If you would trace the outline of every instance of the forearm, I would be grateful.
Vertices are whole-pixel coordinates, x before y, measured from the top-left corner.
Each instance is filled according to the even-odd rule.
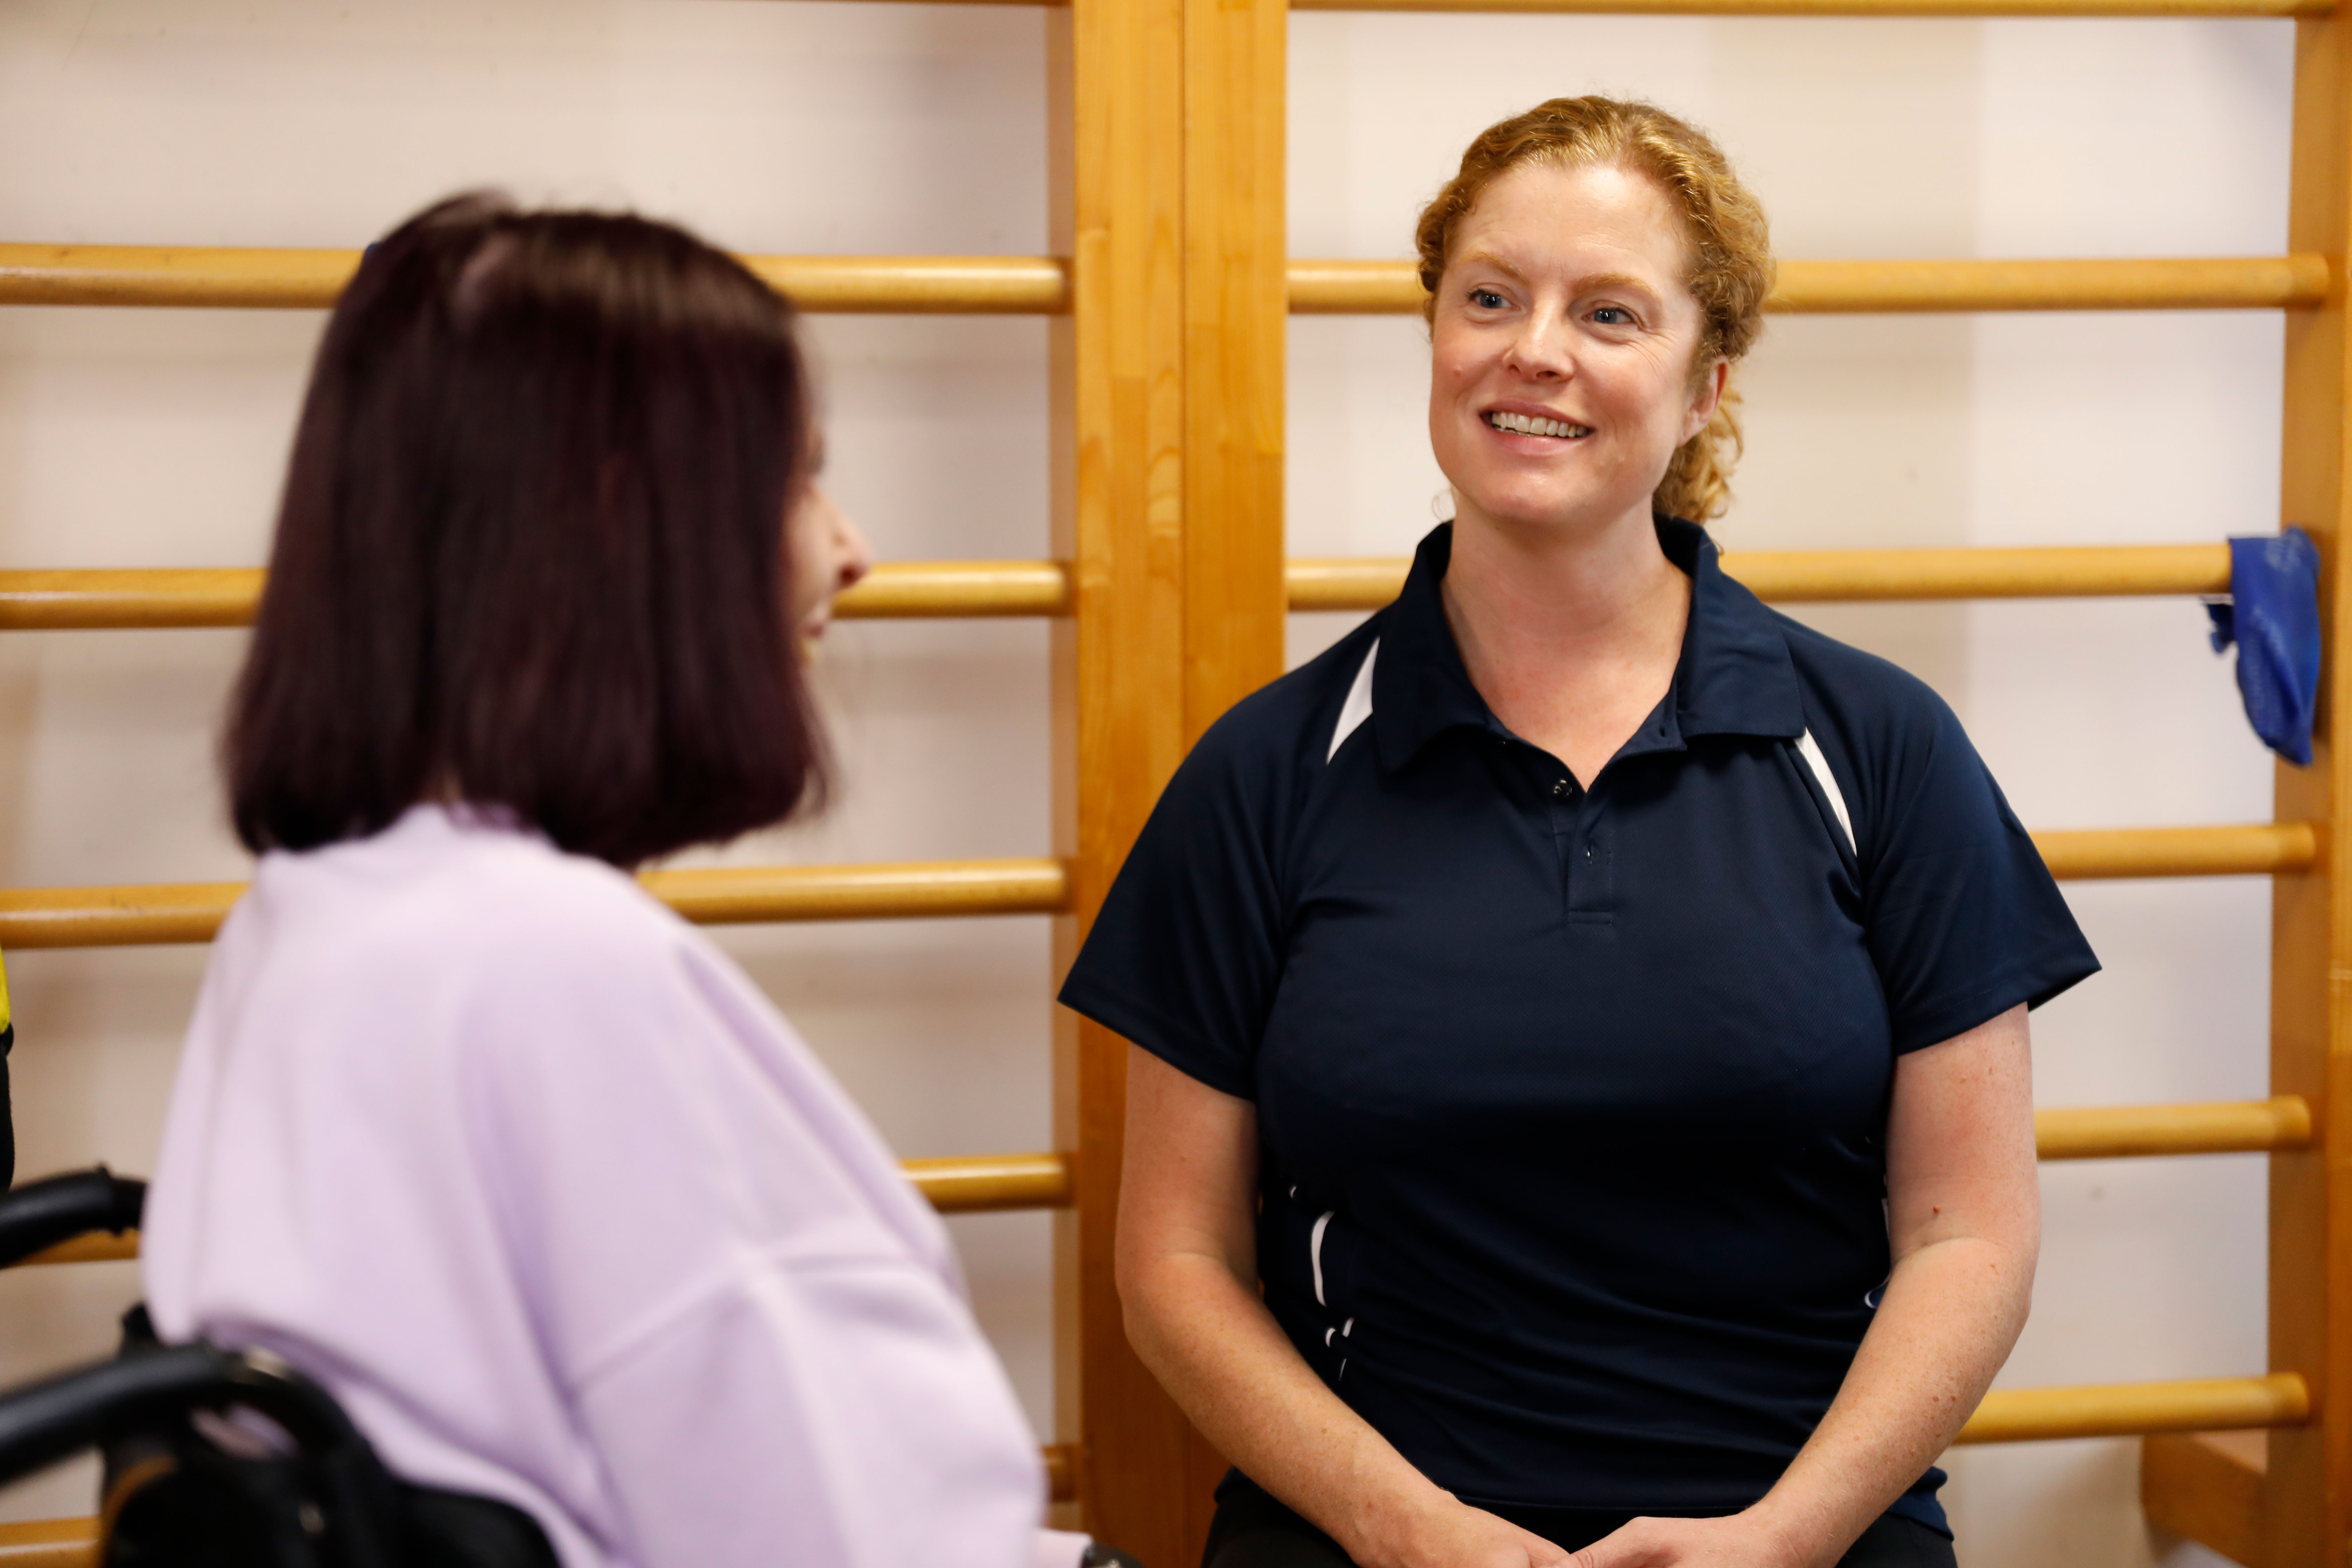
[[[1876,1315],[1828,1413],[1780,1481],[1753,1512],[1790,1550],[1787,1561],[1809,1568],[1832,1563],[1857,1535],[1918,1478],[1956,1436],[2009,1354],[2027,1317],[2036,1250],[2032,1239],[1958,1237],[1923,1247],[1897,1263]]]
[[[1245,1473],[1327,1532],[1363,1568],[1388,1568],[1411,1557],[1410,1543],[1424,1519],[1455,1504],[1329,1389],[1301,1357],[1255,1290],[1219,1259],[1181,1253],[1159,1258],[1128,1292],[1127,1328],[1138,1352],[1202,1434]]]

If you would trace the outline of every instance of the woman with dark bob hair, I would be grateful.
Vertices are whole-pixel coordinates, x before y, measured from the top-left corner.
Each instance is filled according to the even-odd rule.
[[[627,216],[522,211],[476,196],[435,205],[372,247],[329,321],[298,428],[266,590],[224,748],[236,826],[261,864],[217,940],[188,1036],[145,1217],[143,1276],[158,1331],[271,1352],[327,1385],[404,1481],[527,1514],[569,1568],[718,1568],[780,1563],[1024,1568],[1046,1555],[1036,1442],[968,1309],[947,1235],[854,1106],[740,969],[625,874],[640,862],[778,822],[816,793],[824,752],[797,653],[865,563],[863,542],[815,488],[811,391],[788,306],[739,263],[677,228]]]
[[[2027,1012],[2098,967],[2046,869],[1948,706],[1906,673],[1774,612],[1723,572],[1707,532],[1740,446],[1727,381],[1757,335],[1773,270],[1764,212],[1705,133],[1651,105],[1583,97],[1545,102],[1479,134],[1418,226],[1432,346],[1427,427],[1455,513],[1423,541],[1399,597],[1328,652],[1239,704],[1208,731],[1170,784],[1076,960],[1063,999],[1132,1041],[1117,1274],[1136,1349],[1236,1468],[1219,1489],[1209,1568],[1949,1568],[1955,1557],[1933,1465],[2002,1363],[2025,1318],[2039,1238]]]

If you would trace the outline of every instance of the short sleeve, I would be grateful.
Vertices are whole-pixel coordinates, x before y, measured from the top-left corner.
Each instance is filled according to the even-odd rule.
[[[1255,1099],[1255,1050],[1281,978],[1285,926],[1274,847],[1281,793],[1277,766],[1251,754],[1253,704],[1245,702],[1213,727],[1173,775],[1117,878],[1059,994],[1062,1004],[1103,1025],[1211,1088],[1242,1099]]]
[[[1916,710],[1880,745],[1862,747],[1865,810],[1856,822],[1866,939],[1885,992],[1895,1049],[1904,1053],[1951,1039],[2021,1003],[2037,1006],[2097,971],[2100,966],[2034,845],[1948,705],[1919,686]]]

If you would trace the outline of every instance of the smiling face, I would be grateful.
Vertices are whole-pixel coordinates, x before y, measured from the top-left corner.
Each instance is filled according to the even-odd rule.
[[[1616,167],[1526,164],[1494,180],[1456,227],[1434,302],[1429,425],[1436,459],[1456,493],[1458,523],[1555,534],[1592,534],[1650,514],[1651,499],[1676,447],[1704,428],[1724,385],[1723,361],[1694,381],[1694,359],[1703,333],[1702,311],[1685,284],[1687,242],[1676,211],[1651,179]]]

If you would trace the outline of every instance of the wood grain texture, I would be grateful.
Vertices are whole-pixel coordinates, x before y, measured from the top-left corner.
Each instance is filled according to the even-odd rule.
[[[2312,1135],[2308,1105],[2291,1096],[2268,1100],[2140,1106],[2044,1109],[2036,1114],[2037,1142],[2043,1161],[2297,1149],[2310,1146]],[[1074,1191],[1070,1160],[1051,1152],[908,1160],[901,1166],[921,1192],[942,1214],[1067,1207]],[[61,1244],[25,1260],[26,1265],[115,1260],[137,1256],[137,1232],[121,1235],[93,1234]]]
[[[0,1568],[96,1568],[97,1522],[93,1518],[0,1522]]]
[[[1068,569],[1059,562],[968,562],[890,563],[878,564],[865,580],[835,598],[835,615],[847,619],[1062,616],[1069,613],[1073,598]]]
[[[2310,1419],[2313,1401],[2304,1378],[2289,1373],[2268,1375],[1995,1391],[1987,1394],[1955,1442],[1961,1445],[2214,1429],[2281,1427],[2299,1425]]]
[[[2277,1153],[2269,1161],[2268,1364],[2309,1377],[2322,1419],[2270,1436],[2262,1523],[2265,1568],[2339,1568],[2352,1511],[2352,1361],[2343,1353],[2352,1325],[2352,1167],[2340,1137],[2352,1088],[2342,1064],[2351,1045],[2343,977],[2352,973],[2352,847],[2342,834],[2348,782],[2337,726],[2352,691],[2337,642],[2347,603],[2342,552],[2349,520],[2345,422],[2352,365],[2341,280],[2320,308],[2286,316],[2280,521],[2308,529],[2320,549],[2324,669],[2312,767],[2276,767],[2273,806],[2278,820],[2312,825],[2326,852],[2301,873],[2275,876],[2272,888],[2271,1093],[2304,1098],[2314,1111],[2315,1140],[2311,1150]],[[2352,43],[2341,20],[2297,23],[2288,250],[2343,258],[2352,235]]]
[[[1315,10],[1414,11],[1545,14],[1575,12],[1627,15],[1686,15],[1736,16],[2078,16],[2099,17],[2160,16],[2280,17],[2332,15],[2327,0],[1295,0],[1295,8]]]
[[[2298,250],[2280,257],[2114,259],[1780,260],[1777,285],[1763,308],[1774,313],[1923,313],[2053,310],[2272,309],[2319,306],[2328,297],[2332,274],[2326,254]],[[1296,260],[1288,266],[1290,310],[1314,314],[1419,314],[1426,299],[1412,260]],[[1626,10],[1612,3],[1592,9]]]
[[[2042,1161],[2304,1150],[2314,1142],[2309,1104],[2297,1097],[2283,1096],[2262,1100],[2107,1107],[2051,1108],[2035,1112],[2037,1152]]]
[[[1793,552],[1728,550],[1720,556],[1723,570],[1769,603],[1873,602],[1962,599],[2218,595],[2229,593],[2231,574],[2228,545],[2098,546]],[[1368,610],[1381,607],[1396,596],[1411,563],[1406,557],[1295,558],[1286,565],[1290,608],[1297,611]]]
[[[2141,1501],[2149,1522],[2174,1534],[2196,1542],[2247,1568],[2266,1568],[2263,1518],[2267,1443],[2252,1433],[2152,1434],[2143,1441],[2141,1462]]]
[[[2039,310],[2272,309],[2317,306],[2330,290],[2329,263],[2321,254],[2251,258],[1854,260],[1783,260],[1767,311],[1800,313],[1895,313]],[[184,308],[323,309],[331,305],[358,263],[356,250],[0,244],[0,304]],[[1074,262],[1062,257],[746,256],[744,263],[802,310],[816,313],[1060,314],[1071,308]],[[1403,260],[1286,259],[1260,244],[1244,254],[1226,253],[1186,279],[1191,289],[1226,291],[1246,274],[1251,296],[1276,289],[1290,313],[1418,314],[1424,300],[1412,263]],[[1247,177],[1246,161],[1208,152],[1196,137],[1196,159],[1216,158],[1212,173],[1227,181]],[[1227,211],[1255,210],[1245,202],[1228,204]]]
[[[1071,1162],[1060,1153],[1042,1153],[907,1160],[901,1168],[937,1211],[946,1214],[1066,1208],[1073,1199]]]
[[[1284,545],[1286,371],[1288,300],[1286,234],[1287,13],[1283,0],[1184,0],[1184,633],[1181,712],[1184,742],[1190,745],[1236,701],[1282,675],[1286,665],[1286,605]],[[1212,1491],[1228,1465],[1211,1445],[1188,1426],[1181,1469],[1154,1480],[1182,1523],[1177,1562],[1198,1562],[1214,1508]]]
[[[690,921],[706,924],[840,920],[935,918],[1067,912],[1085,870],[1055,859],[1032,858],[790,867],[714,868],[652,872],[641,879],[648,889]],[[216,883],[0,889],[0,950],[188,943],[210,941],[246,884]],[[2152,828],[2044,831],[2033,836],[2054,876],[2063,879],[2278,874],[2308,868],[2318,858],[2317,835],[2309,825],[2287,823]],[[1174,680],[1164,694],[1173,710]]]
[[[2032,837],[2053,877],[2063,880],[2189,876],[2271,875],[2305,871],[2318,861],[2318,835],[2309,824],[2278,823],[2213,826],[2042,831]]]
[[[0,630],[142,629],[249,626],[267,576],[259,568],[0,570]],[[1034,616],[1067,614],[1072,597],[1067,569],[1051,561],[880,563],[867,578],[836,598],[835,614],[844,619]]]
[[[1519,13],[1577,12],[1627,15],[1697,15],[1747,16],[2204,16],[2256,18],[2330,15],[2328,0],[1295,0],[1292,9]],[[935,4],[992,4],[1058,6],[1069,0],[929,0]]]
[[[358,250],[195,247],[0,244],[0,304],[192,308],[323,309],[331,305],[359,264]],[[745,265],[804,310],[830,313],[908,313],[1048,314],[1068,309],[1068,263],[1051,257],[745,256]]]
[[[653,872],[640,879],[651,892],[697,923],[719,924],[774,921],[1056,913],[1068,907],[1068,872],[1058,860],[1037,858],[794,867],[715,868]],[[166,944],[210,941],[246,884],[220,883],[0,889],[0,950]]]
[[[1726,572],[1773,603],[2225,594],[2231,576],[2228,546],[2219,544],[1806,552],[1727,552]],[[254,568],[0,569],[0,630],[146,629],[248,626],[266,575]],[[1067,616],[1075,602],[1070,568],[1057,560],[886,563],[836,601],[835,614],[844,619],[1039,616]],[[1404,557],[1295,558],[1278,564],[1286,604],[1293,611],[1370,610],[1389,603],[1401,586],[1410,562]],[[1245,582],[1253,598],[1262,599],[1276,527],[1261,523]]]
[[[1055,847],[1072,866],[1073,911],[1055,925],[1055,975],[1065,972],[1127,850],[1182,753],[1184,619],[1184,0],[1079,0],[1047,16],[1051,247],[1074,259],[1072,312],[1053,323],[1054,552],[1072,566],[1074,616],[1055,625],[1053,642]],[[1186,1563],[1190,1530],[1181,1486],[1191,1428],[1128,1345],[1113,1276],[1112,1249],[1123,1142],[1126,1044],[1109,1031],[1055,1009],[1054,1127],[1056,1149],[1076,1157],[1076,1205],[1055,1219],[1056,1436],[1077,1448],[1077,1508],[1057,1516],[1159,1566]]]
[[[1045,1153],[915,1159],[900,1162],[905,1174],[939,1213],[951,1214],[1065,1208],[1072,1202],[1073,1184],[1070,1163],[1064,1155]],[[136,1229],[118,1234],[99,1232],[79,1237],[25,1258],[19,1267],[126,1260],[139,1257],[140,1234]]]
[[[1234,702],[1281,675],[1285,668],[1284,443],[1287,289],[1286,272],[1286,8],[1281,0],[1186,0],[1184,483],[1185,613],[1183,724],[1188,745]]]

